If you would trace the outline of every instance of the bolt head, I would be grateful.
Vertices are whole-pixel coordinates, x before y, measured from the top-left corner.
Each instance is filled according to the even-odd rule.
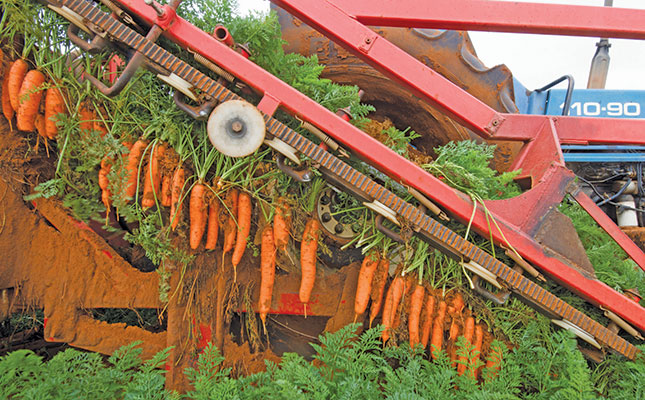
[[[239,121],[235,121],[231,124],[231,128],[234,132],[238,133],[242,131],[243,129],[243,124]]]

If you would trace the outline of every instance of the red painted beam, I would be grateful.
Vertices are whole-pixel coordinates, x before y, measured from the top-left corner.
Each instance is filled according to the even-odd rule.
[[[583,207],[598,224],[603,229],[611,236],[641,268],[645,271],[645,255],[641,249],[609,218],[605,212],[597,206],[593,200],[579,189],[577,192],[573,194],[574,199]]]
[[[497,131],[491,135],[491,139],[518,141],[530,141],[535,140],[539,131],[546,121],[552,121],[561,144],[645,144],[645,119],[607,118],[533,115],[517,114],[502,114],[504,121]]]
[[[645,39],[645,10],[552,4],[473,0],[435,0],[425,3],[414,0],[381,1],[365,0],[330,0],[339,8],[363,24],[385,26],[504,32],[636,39]]]

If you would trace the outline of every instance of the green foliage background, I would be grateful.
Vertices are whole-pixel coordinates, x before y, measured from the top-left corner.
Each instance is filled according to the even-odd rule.
[[[0,359],[0,397],[10,399],[181,399],[412,399],[595,399],[603,396],[613,399],[641,399],[645,394],[645,362],[617,362],[612,357],[594,370],[589,368],[576,346],[576,341],[565,331],[553,331],[536,322],[528,323],[521,338],[513,349],[508,351],[500,341],[493,344],[503,354],[499,372],[483,367],[481,383],[470,377],[471,367],[460,377],[443,351],[434,362],[427,361],[420,348],[412,349],[408,346],[382,348],[379,328],[373,328],[358,336],[355,332],[359,325],[349,325],[335,333],[320,335],[318,344],[313,344],[316,353],[311,362],[294,353],[285,353],[279,365],[266,361],[266,371],[243,377],[232,377],[231,370],[221,367],[223,359],[216,347],[209,346],[200,354],[196,366],[185,371],[187,377],[192,384],[192,390],[184,395],[164,390],[164,366],[168,348],[149,360],[142,363],[136,343],[123,347],[105,361],[99,354],[68,349],[47,362],[27,350],[16,351]]]

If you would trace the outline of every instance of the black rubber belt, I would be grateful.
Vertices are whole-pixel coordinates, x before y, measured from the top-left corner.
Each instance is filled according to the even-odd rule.
[[[443,243],[445,247],[469,260],[474,261],[503,281],[512,291],[556,315],[572,323],[591,335],[600,343],[630,359],[634,359],[639,350],[627,341],[514,270],[447,228],[385,188],[277,120],[270,116],[264,115],[268,132],[326,168],[339,180],[368,194],[406,220],[422,229],[425,234],[439,242]],[[110,35],[113,39],[126,44],[133,49],[142,53],[153,62],[174,73],[205,93],[221,101],[236,99],[243,99],[198,70],[156,44],[149,41],[139,34],[101,10],[93,3],[83,0],[64,0],[63,4]]]

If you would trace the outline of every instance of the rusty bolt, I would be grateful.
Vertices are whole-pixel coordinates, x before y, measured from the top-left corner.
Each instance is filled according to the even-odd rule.
[[[368,37],[366,39],[365,37],[365,42],[366,44],[370,44],[372,41],[372,39]]]
[[[499,124],[499,120],[493,120],[492,123],[493,126],[498,126]]]
[[[231,128],[234,132],[239,133],[243,130],[243,124],[239,121],[234,121],[231,126]]]

